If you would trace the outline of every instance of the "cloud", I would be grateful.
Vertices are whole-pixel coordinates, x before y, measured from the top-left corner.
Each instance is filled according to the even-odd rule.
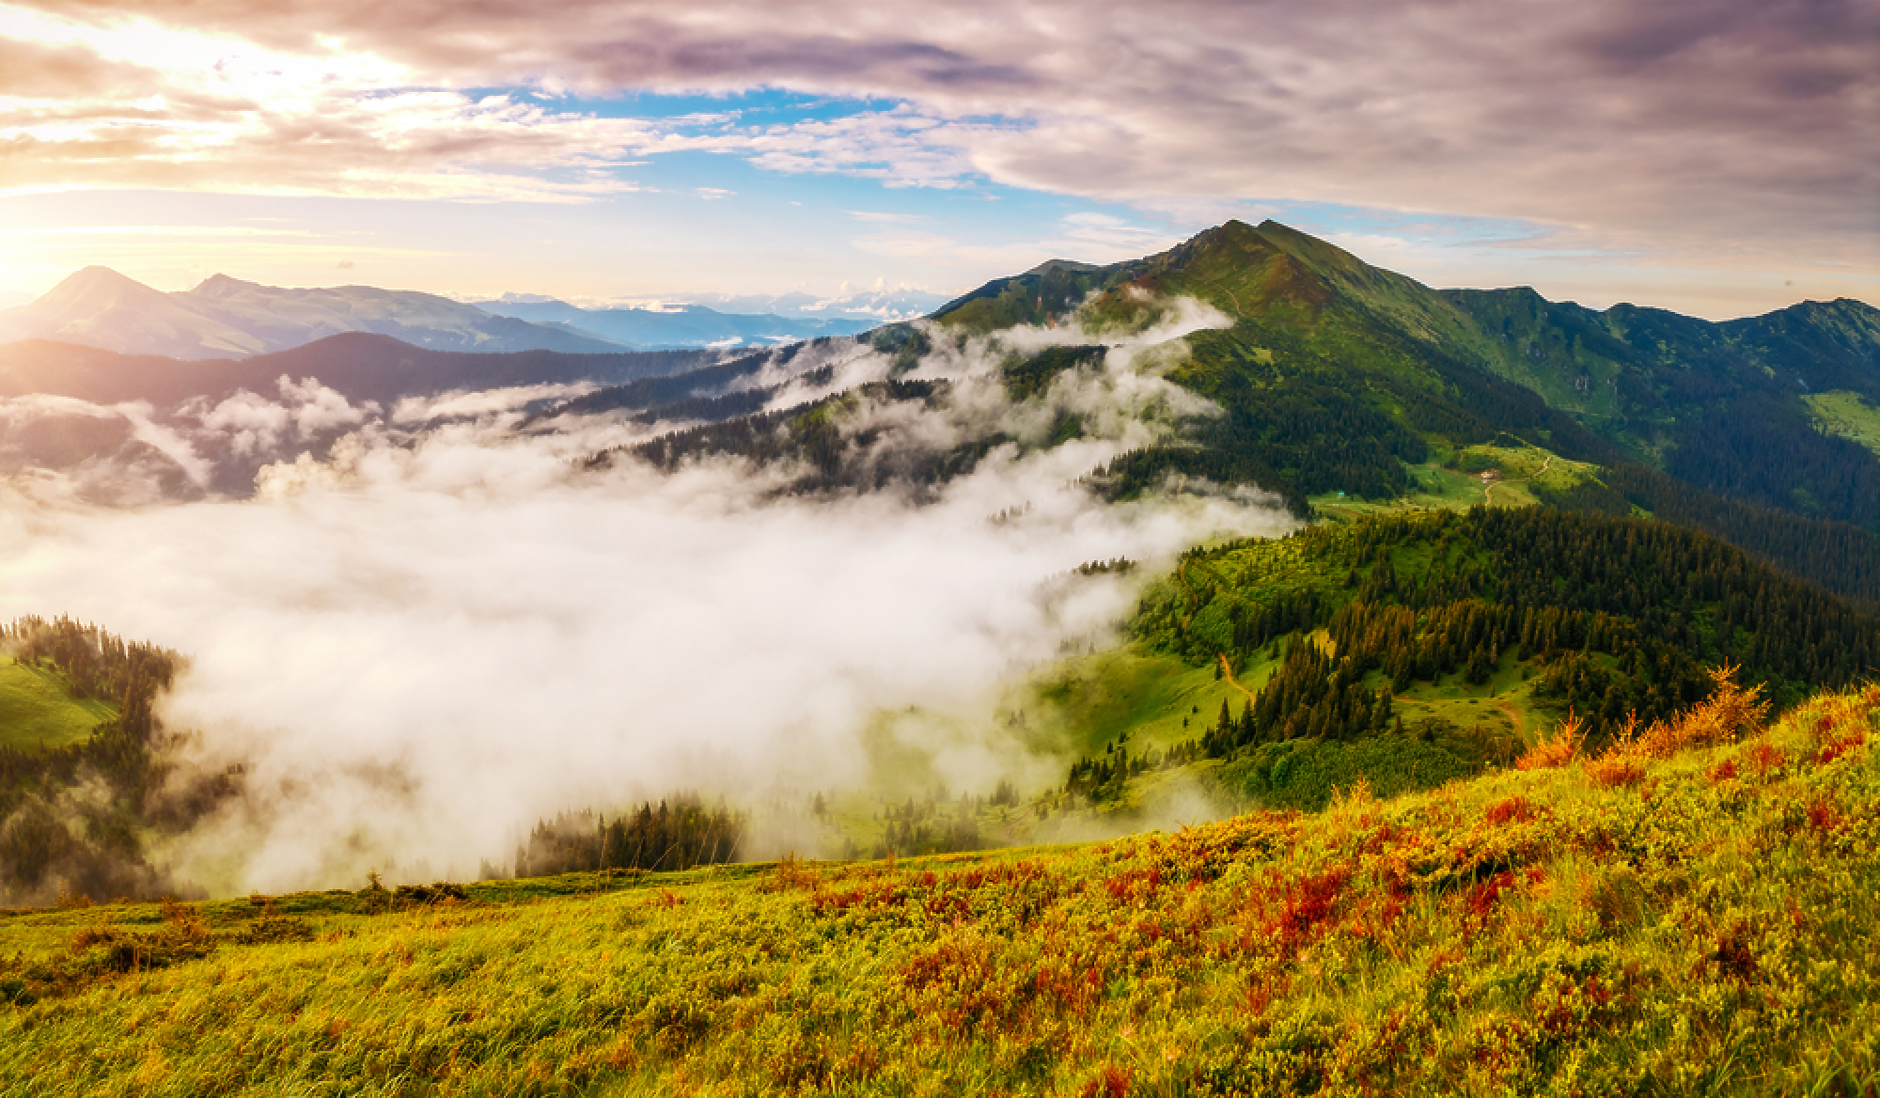
[[[247,795],[165,850],[159,859],[220,892],[358,884],[369,867],[467,875],[482,857],[503,862],[537,817],[585,804],[608,810],[682,786],[746,797],[779,790],[880,788],[886,750],[954,788],[987,791],[1004,774],[1031,788],[1056,779],[1061,759],[1013,742],[994,716],[1001,688],[1036,663],[1107,636],[1135,602],[1133,577],[1066,578],[1080,562],[1121,557],[1160,563],[1206,536],[1283,533],[1293,523],[1263,495],[1178,495],[1113,506],[1094,500],[1077,479],[1143,437],[1160,417],[1209,412],[1209,405],[1154,377],[1187,332],[1225,319],[1191,303],[1172,303],[1156,329],[1113,338],[1104,362],[1061,376],[1038,404],[1013,405],[991,371],[1007,352],[1095,338],[1075,327],[1010,332],[1002,345],[948,342],[912,376],[951,378],[953,397],[935,406],[857,403],[847,424],[860,461],[885,459],[884,447],[946,446],[992,433],[1038,438],[1062,408],[1084,415],[1088,436],[1045,452],[995,447],[972,473],[935,490],[777,494],[794,471],[714,459],[662,474],[632,459],[584,472],[581,456],[653,430],[591,417],[517,433],[510,410],[549,394],[535,389],[459,394],[394,411],[393,421],[434,424],[412,434],[306,384],[283,380],[273,401],[246,393],[201,413],[197,437],[278,442],[366,418],[321,457],[309,449],[264,469],[255,498],[102,510],[7,482],[0,512],[0,616],[63,612],[184,651],[192,664],[163,709],[170,726],[201,731],[191,762],[213,771],[243,759]],[[801,350],[790,365],[800,373],[840,354],[853,381],[882,376],[889,362],[858,344]],[[1028,504],[1019,521],[986,521]]]
[[[85,49],[0,38],[0,97],[39,101],[84,100],[107,95],[133,97],[153,91],[158,82],[157,72],[124,63],[109,61]]]
[[[262,186],[313,191],[577,199],[609,193],[623,159],[696,148],[745,157],[770,170],[847,172],[898,185],[956,187],[981,179],[1108,200],[1177,204],[1197,197],[1286,198],[1599,227],[1612,247],[1734,235],[1866,259],[1880,225],[1879,13],[1861,0],[1705,0],[1669,6],[1602,0],[1566,5],[1534,0],[1497,5],[1336,0],[1310,5],[1199,0],[1158,5],[1057,3],[993,8],[981,2],[628,5],[582,0],[542,8],[509,0],[477,5],[210,0],[181,7],[142,0],[47,0],[25,6],[74,42],[144,20],[212,44],[241,63],[219,84],[180,64],[163,78],[181,92],[153,120],[133,114],[74,133],[20,124],[5,182],[19,186],[56,179],[94,185]],[[538,87],[596,96],[627,92],[719,94],[768,87],[899,106],[774,126],[733,116],[635,122],[469,98],[453,87]]]

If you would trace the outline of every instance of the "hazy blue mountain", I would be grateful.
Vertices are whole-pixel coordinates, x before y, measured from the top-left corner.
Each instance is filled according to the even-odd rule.
[[[726,313],[701,305],[683,305],[662,309],[630,308],[584,309],[561,301],[525,295],[508,295],[505,299],[475,303],[479,309],[541,325],[555,325],[593,333],[639,348],[727,348],[773,346],[821,337],[852,335],[877,325],[879,321],[833,318],[788,318],[775,315],[750,315]]]
[[[674,299],[680,302],[707,306],[727,313],[750,314],[772,314],[786,318],[855,320],[873,325],[923,316],[938,308],[948,300],[947,296],[923,290],[904,289],[847,291],[826,298],[800,292],[772,295],[728,294],[693,294]]]

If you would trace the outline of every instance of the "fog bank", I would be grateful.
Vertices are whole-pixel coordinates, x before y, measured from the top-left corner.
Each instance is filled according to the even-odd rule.
[[[534,819],[567,807],[611,808],[680,788],[747,798],[778,790],[864,789],[878,783],[867,738],[880,713],[895,712],[894,735],[954,789],[987,790],[1002,775],[1040,786],[1060,778],[1058,758],[1027,754],[992,717],[999,685],[1071,644],[1106,638],[1134,605],[1136,577],[1064,577],[1081,562],[1122,557],[1158,564],[1211,535],[1278,535],[1292,522],[1259,493],[1180,494],[1124,504],[1099,503],[1077,480],[1139,439],[1141,419],[1046,450],[995,449],[972,473],[928,492],[777,494],[789,471],[715,459],[663,474],[632,460],[592,474],[570,459],[637,429],[600,421],[525,436],[499,415],[400,435],[366,423],[319,461],[308,455],[263,469],[254,498],[100,508],[15,480],[0,503],[0,615],[65,613],[183,651],[193,662],[161,710],[169,727],[199,730],[193,766],[246,762],[246,794],[158,856],[217,893],[361,884],[366,869],[422,861],[435,873],[473,874],[480,857],[504,862]],[[1096,372],[1060,379],[1052,397],[1098,407],[1189,398],[1146,373],[1130,351]],[[977,404],[950,404],[908,430],[947,439],[1004,415],[994,394],[967,386]],[[259,401],[245,406],[251,424],[281,424]],[[1018,519],[993,523],[991,515],[1028,507]]]

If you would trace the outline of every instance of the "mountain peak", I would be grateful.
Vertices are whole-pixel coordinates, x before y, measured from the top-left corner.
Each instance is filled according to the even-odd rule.
[[[1074,273],[1089,273],[1100,269],[1098,265],[1058,258],[1054,258],[1046,261],[1025,272],[1020,276],[1044,275],[1056,271],[1064,271]]]
[[[161,292],[108,267],[93,265],[74,272],[37,300],[29,307],[60,310],[81,306],[104,308],[126,302],[163,296]]]
[[[207,297],[223,297],[258,288],[258,283],[234,278],[225,274],[217,273],[204,280],[188,292],[193,295]]]
[[[107,287],[135,287],[149,290],[147,286],[111,268],[100,265],[91,265],[80,269],[59,282],[46,296],[67,292],[87,291]]]

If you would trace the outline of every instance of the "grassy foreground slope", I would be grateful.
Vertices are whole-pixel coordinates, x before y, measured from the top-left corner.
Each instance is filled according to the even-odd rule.
[[[162,909],[147,905],[18,914],[1,920],[0,1088],[7,1094],[890,1094],[1245,1095],[1398,1093],[1531,1094],[1871,1094],[1880,1081],[1880,862],[1879,688],[1816,697],[1766,729],[1753,699],[1727,686],[1701,707],[1587,759],[1556,737],[1511,770],[1388,801],[1354,790],[1322,814],[1270,813],[1102,844],[884,863],[751,865],[665,876],[575,877],[416,892],[325,893]]]

